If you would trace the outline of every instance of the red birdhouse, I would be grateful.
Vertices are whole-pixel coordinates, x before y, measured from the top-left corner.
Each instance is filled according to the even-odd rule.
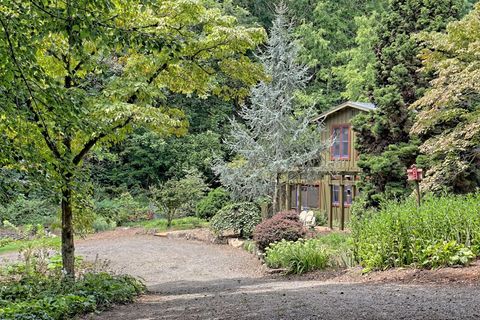
[[[423,178],[423,170],[416,167],[416,165],[415,164],[411,166],[410,169],[407,169],[408,180],[411,181],[421,181]]]

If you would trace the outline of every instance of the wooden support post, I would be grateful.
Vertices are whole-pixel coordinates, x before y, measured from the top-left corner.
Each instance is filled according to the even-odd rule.
[[[325,180],[325,200],[327,205],[325,206],[327,211],[329,226],[330,229],[333,229],[333,209],[332,194],[332,190],[331,177],[329,174]]]
[[[345,216],[345,206],[344,201],[345,201],[344,197],[345,185],[341,183],[340,188],[339,200],[340,204],[340,230],[344,230]]]
[[[417,179],[415,182],[416,188],[417,202],[417,206],[420,207],[421,205],[421,197],[419,181]]]
[[[296,186],[296,196],[297,202],[296,209],[297,213],[300,213],[301,211],[301,206],[302,202],[301,195],[301,186],[302,185],[298,184]]]
[[[286,200],[285,207],[286,210],[290,210],[291,208],[291,186],[287,180],[286,189]]]

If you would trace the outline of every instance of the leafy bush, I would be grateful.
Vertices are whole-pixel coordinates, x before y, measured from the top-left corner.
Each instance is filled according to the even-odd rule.
[[[100,201],[96,201],[94,205],[94,210],[97,217],[102,218],[110,225],[114,223],[117,225],[121,225],[129,221],[135,221],[149,219],[147,206],[135,198],[130,193],[126,192],[117,198],[107,198]]]
[[[0,205],[0,221],[7,220],[15,225],[34,224],[45,224],[54,218],[58,210],[56,205],[45,199],[39,198],[34,198],[30,199],[22,195],[20,195],[13,201],[5,205]]]
[[[318,226],[323,226],[327,225],[328,221],[327,214],[324,210],[316,210],[314,211],[315,219],[315,224]]]
[[[230,230],[237,233],[242,237],[248,237],[251,235],[254,228],[261,220],[261,215],[260,210],[256,204],[248,202],[241,203],[236,203],[230,204],[222,208],[211,220],[211,227],[217,234],[221,234],[226,231]]]
[[[260,250],[264,251],[267,246],[272,243],[283,240],[295,241],[305,236],[306,235],[306,231],[299,219],[298,214],[294,211],[284,211],[286,212],[281,212],[275,215],[271,218],[264,221],[257,226],[256,227],[253,233],[253,238]]]
[[[471,250],[462,244],[459,244],[454,240],[450,241],[445,241],[436,243],[428,246],[421,251],[420,261],[422,261],[422,267],[433,268],[444,266],[467,265],[475,256]]]
[[[115,229],[116,225],[116,222],[114,221],[109,222],[103,217],[99,216],[98,215],[94,221],[92,226],[95,232],[99,232],[104,231]]]
[[[216,188],[208,193],[208,195],[199,202],[196,207],[196,213],[199,218],[205,219],[209,220],[222,208],[227,205],[230,201],[230,195],[225,189],[221,188]]]
[[[305,240],[301,239],[295,242],[282,240],[273,244],[266,248],[266,252],[265,261],[268,267],[273,268],[286,268],[288,273],[295,273],[299,274],[318,269],[324,269],[328,266],[329,260],[329,255],[327,249],[322,246],[322,242],[318,239],[313,239]]]
[[[419,267],[429,268],[455,264],[464,265],[480,254],[480,194],[460,196],[426,197],[423,202],[421,207],[417,208],[413,199],[401,203],[391,202],[385,203],[382,210],[378,211],[365,212],[361,217],[354,217],[351,223],[355,257],[367,271],[373,269],[382,269],[412,265]]]

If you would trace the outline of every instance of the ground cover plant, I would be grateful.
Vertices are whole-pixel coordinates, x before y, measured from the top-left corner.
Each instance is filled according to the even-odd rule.
[[[76,257],[75,266],[79,272],[76,279],[65,278],[62,271],[63,267],[61,256],[52,252],[48,245],[40,248],[27,247],[20,252],[20,262],[4,265],[0,270],[0,319],[37,319],[46,320],[71,319],[77,315],[89,312],[105,309],[114,304],[132,302],[135,297],[145,291],[145,286],[138,279],[125,275],[117,275],[111,274],[106,271],[107,264],[101,261],[91,263],[84,261],[82,257]]]
[[[412,266],[422,268],[435,268],[440,266],[467,265],[472,259],[480,254],[480,193],[463,196],[446,195],[439,197],[427,197],[418,209],[413,199],[401,203],[393,202],[387,202],[379,212],[373,211],[367,212],[361,217],[354,217],[351,226],[355,257],[366,271],[376,269],[381,270],[394,267]]]
[[[144,291],[144,285],[136,279],[127,275],[118,276],[105,273],[88,273],[83,275],[74,283],[63,282],[61,278],[57,277],[38,274],[31,274],[23,276],[18,280],[6,280],[1,282],[0,293],[1,297],[0,304],[0,319],[39,319],[46,320],[69,319],[78,314],[104,309],[115,303],[123,303],[132,302],[135,297]]]

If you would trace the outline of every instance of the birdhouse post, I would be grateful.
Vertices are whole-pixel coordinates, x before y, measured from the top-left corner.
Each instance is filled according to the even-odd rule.
[[[416,188],[417,202],[417,206],[420,207],[421,203],[421,196],[419,184],[420,182],[423,178],[423,170],[419,168],[418,169],[414,163],[407,171],[408,181],[413,181],[415,184]]]

